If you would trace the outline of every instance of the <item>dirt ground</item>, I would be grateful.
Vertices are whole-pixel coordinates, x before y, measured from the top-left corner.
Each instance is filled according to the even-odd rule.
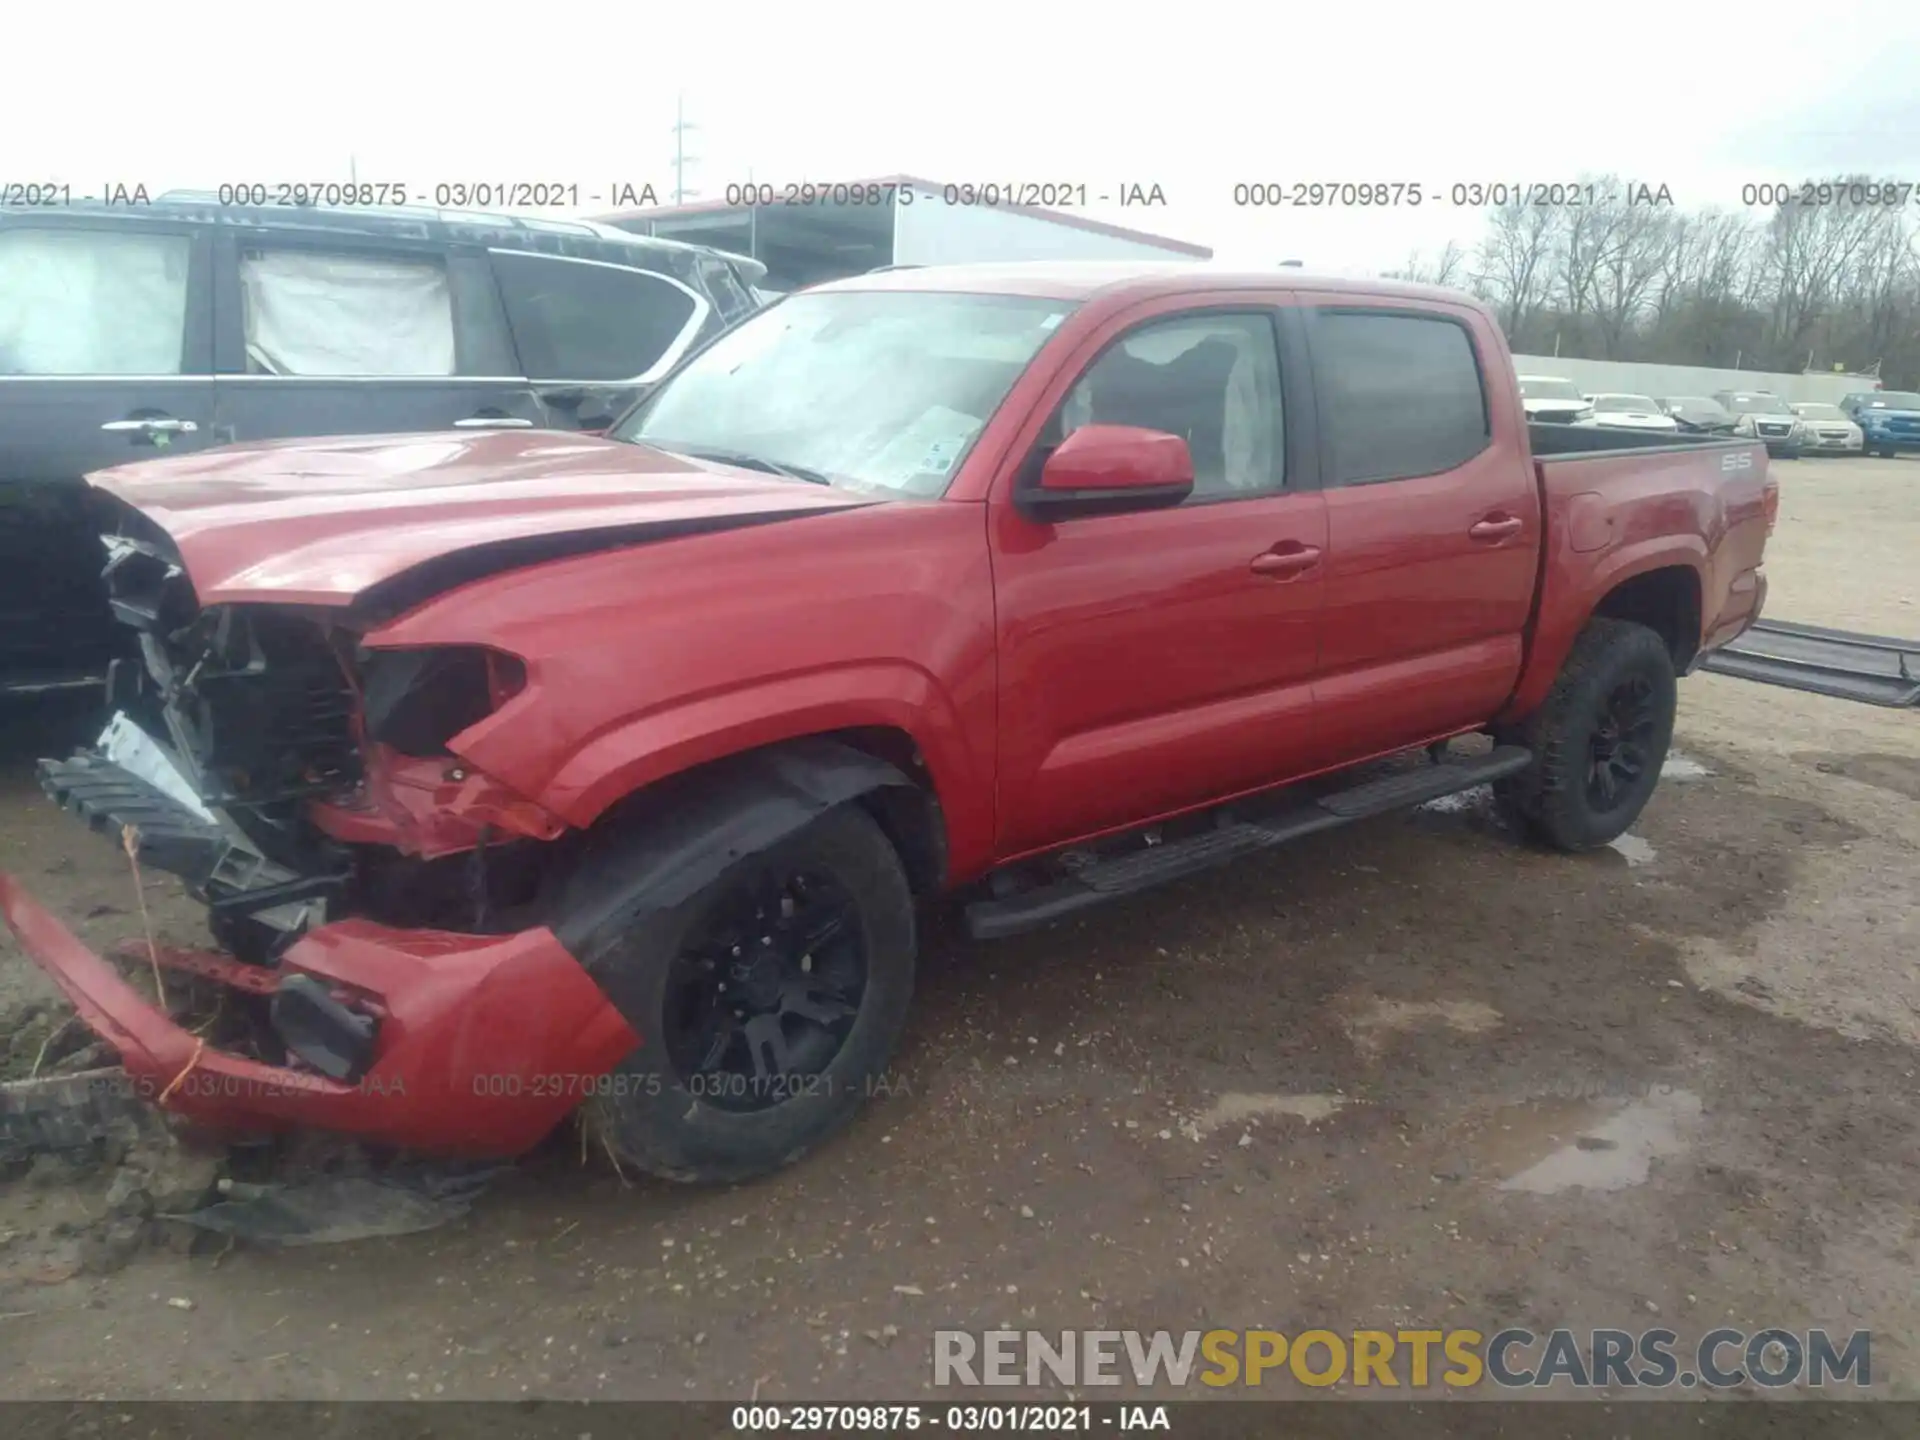
[[[826,1149],[768,1182],[717,1193],[632,1183],[564,1146],[523,1165],[463,1220],[427,1234],[302,1250],[149,1248],[118,1269],[71,1273],[73,1239],[104,1204],[105,1178],[0,1185],[0,1397],[527,1397],[927,1399],[935,1328],[1526,1327],[1671,1325],[1687,1342],[1713,1326],[1872,1328],[1876,1391],[1920,1397],[1920,1129],[1913,1099],[1920,1042],[1920,717],[1701,675],[1683,683],[1677,759],[1629,845],[1576,860],[1523,848],[1474,802],[1367,823],[1015,941],[969,947],[949,916],[930,915],[921,991],[891,1089]],[[1782,463],[1783,517],[1769,556],[1774,618],[1920,635],[1920,461]],[[140,929],[125,857],[38,798],[18,734],[0,784],[0,861],[99,944]],[[0,1046],[50,992],[7,939],[0,942]],[[159,882],[148,897],[160,933],[194,939],[195,913]]]

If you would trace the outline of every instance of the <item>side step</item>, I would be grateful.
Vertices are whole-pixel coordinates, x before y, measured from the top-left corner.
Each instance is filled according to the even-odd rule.
[[[1059,880],[1007,896],[980,900],[965,908],[967,928],[975,940],[1007,937],[1113,898],[1151,888],[1308,835],[1473,788],[1518,773],[1532,762],[1532,753],[1520,746],[1501,746],[1483,756],[1420,767],[1369,781],[1257,819],[1233,821],[1192,837],[1095,860],[1072,869]]]

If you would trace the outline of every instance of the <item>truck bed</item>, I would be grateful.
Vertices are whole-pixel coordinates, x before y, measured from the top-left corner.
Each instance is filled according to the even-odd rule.
[[[1659,432],[1538,422],[1528,422],[1530,447],[1535,457],[1617,452],[1625,450],[1682,449],[1704,445],[1751,444],[1743,438],[1685,432]]]
[[[1675,662],[1688,669],[1700,655],[1733,639],[1757,619],[1766,594],[1760,563],[1778,497],[1763,442],[1750,439],[1661,434],[1548,424],[1529,424],[1529,438],[1545,512],[1541,581],[1527,663],[1508,714],[1525,714],[1541,703],[1580,630],[1603,597],[1625,582],[1656,573],[1691,578],[1677,589],[1656,590],[1660,610],[1686,638]]]

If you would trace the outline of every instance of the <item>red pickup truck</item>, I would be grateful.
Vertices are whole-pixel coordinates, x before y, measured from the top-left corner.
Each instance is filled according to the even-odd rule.
[[[977,937],[1000,936],[1248,852],[1488,781],[1536,837],[1568,851],[1605,844],[1632,824],[1658,780],[1674,717],[1677,678],[1757,619],[1777,494],[1761,445],[1527,424],[1503,336],[1483,305],[1439,289],[1176,267],[1037,264],[891,271],[786,298],[694,354],[607,434],[453,433],[232,447],[102,472],[91,483],[122,502],[106,569],[117,614],[139,630],[146,663],[114,674],[110,725],[93,747],[41,766],[47,792],[207,900],[218,950],[135,949],[140,963],[230,988],[223,1028],[196,1035],[3,876],[0,906],[22,944],[167,1110],[233,1132],[313,1125],[393,1146],[489,1156],[522,1152],[576,1109],[619,1162],[682,1180],[737,1180],[789,1162],[848,1120],[896,1045],[914,981],[917,899],[956,891]]]

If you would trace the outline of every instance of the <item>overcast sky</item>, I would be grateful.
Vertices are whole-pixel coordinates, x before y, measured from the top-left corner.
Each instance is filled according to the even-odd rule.
[[[223,182],[345,179],[351,156],[359,176],[429,192],[436,181],[558,181],[598,194],[616,180],[671,192],[675,95],[696,123],[688,187],[717,200],[730,180],[834,180],[904,171],[937,179],[1162,187],[1166,208],[1090,208],[1090,215],[1213,246],[1223,260],[1366,271],[1476,236],[1479,216],[1434,201],[1455,181],[1553,181],[1605,170],[1669,189],[1681,206],[1739,205],[1741,183],[1855,169],[1920,181],[1919,8],[1885,1],[1782,7],[1692,3],[1603,9],[1549,4],[1214,4],[1049,7],[1031,3],[510,5],[506,3],[148,4],[37,7],[9,16],[7,80],[0,92],[0,180],[61,179],[86,192],[111,182],[210,189]],[[1426,203],[1389,210],[1236,209],[1236,181],[1418,181]]]

